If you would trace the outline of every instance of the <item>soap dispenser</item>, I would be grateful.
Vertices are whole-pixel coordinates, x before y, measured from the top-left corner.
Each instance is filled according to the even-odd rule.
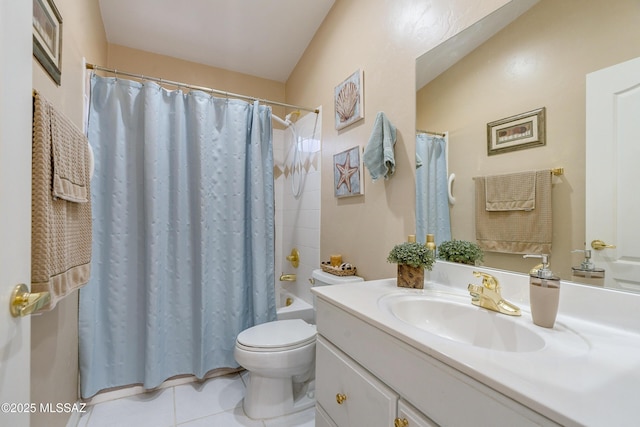
[[[530,306],[533,323],[539,326],[549,328],[553,327],[556,319],[559,302],[560,278],[554,275],[549,268],[549,254],[528,254],[523,256],[525,258],[541,258],[542,262],[542,266],[531,271],[530,274]]]
[[[425,245],[426,245],[428,249],[435,253],[436,249],[436,245],[434,239],[434,235],[432,234],[427,234],[426,237],[426,241]]]
[[[591,250],[587,249],[577,249],[572,251],[572,253],[583,252],[585,257],[580,266],[572,266],[572,281],[580,282],[598,286],[604,286],[605,269],[597,268],[591,260]]]

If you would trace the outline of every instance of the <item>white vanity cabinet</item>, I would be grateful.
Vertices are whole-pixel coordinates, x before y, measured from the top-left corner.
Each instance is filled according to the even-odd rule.
[[[398,397],[396,393],[320,336],[316,344],[316,400],[338,427],[354,426],[387,427],[393,425],[395,416]]]
[[[432,423],[415,409],[405,402],[399,400],[398,394],[345,354],[322,337],[318,337],[316,345],[316,396],[318,408],[316,414],[316,426],[330,426],[345,427],[349,426],[386,427],[394,426],[401,427],[427,427],[437,425]]]
[[[317,411],[316,426],[346,427],[351,426],[363,427],[388,426],[404,427],[446,425],[465,426],[490,425],[494,427],[503,426],[545,426],[558,425],[545,417],[409,345],[385,331],[321,297],[317,301],[317,317],[318,339],[316,347],[316,387]]]

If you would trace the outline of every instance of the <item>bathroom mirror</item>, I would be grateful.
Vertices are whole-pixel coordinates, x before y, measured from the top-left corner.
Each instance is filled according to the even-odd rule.
[[[448,154],[449,172],[457,175],[451,187],[456,204],[450,205],[451,229],[452,238],[475,241],[473,177],[563,167],[564,175],[552,177],[553,235],[551,269],[563,279],[581,281],[572,274],[571,267],[580,265],[584,255],[571,251],[585,248],[585,179],[588,174],[607,173],[600,170],[586,170],[585,91],[587,74],[640,56],[640,25],[640,4],[633,0],[616,0],[609,2],[594,0],[534,0],[511,2],[459,34],[421,56],[416,60],[416,128],[448,134]],[[489,156],[487,152],[487,123],[546,107],[546,145]],[[526,273],[537,263],[519,255],[485,252],[484,266]]]

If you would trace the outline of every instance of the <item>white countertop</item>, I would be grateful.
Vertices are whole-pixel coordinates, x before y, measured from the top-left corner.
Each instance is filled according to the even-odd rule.
[[[533,325],[528,305],[528,276],[487,269],[438,262],[429,276],[424,291],[396,287],[396,278],[313,288],[313,292],[317,296],[496,390],[539,413],[563,425],[613,426],[640,425],[640,296],[562,282],[559,313],[553,330]],[[513,320],[533,330],[545,340],[544,349],[528,352],[512,352],[491,350],[453,341],[425,331],[401,321],[378,305],[381,297],[394,293],[421,295],[438,292],[459,301],[463,298],[471,299],[466,289],[468,283],[481,284],[470,272],[478,269],[489,272],[500,279],[503,297],[522,308],[522,316]]]

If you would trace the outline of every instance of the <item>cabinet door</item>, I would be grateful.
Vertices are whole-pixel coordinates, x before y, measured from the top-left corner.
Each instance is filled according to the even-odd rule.
[[[394,427],[437,427],[438,425],[405,401],[400,400],[398,404],[398,415],[394,422]]]
[[[319,335],[316,345],[316,397],[318,402],[338,427],[388,427],[394,424],[398,396],[388,387],[351,359]]]
[[[316,404],[315,419],[315,427],[337,427],[326,413],[319,404]]]

